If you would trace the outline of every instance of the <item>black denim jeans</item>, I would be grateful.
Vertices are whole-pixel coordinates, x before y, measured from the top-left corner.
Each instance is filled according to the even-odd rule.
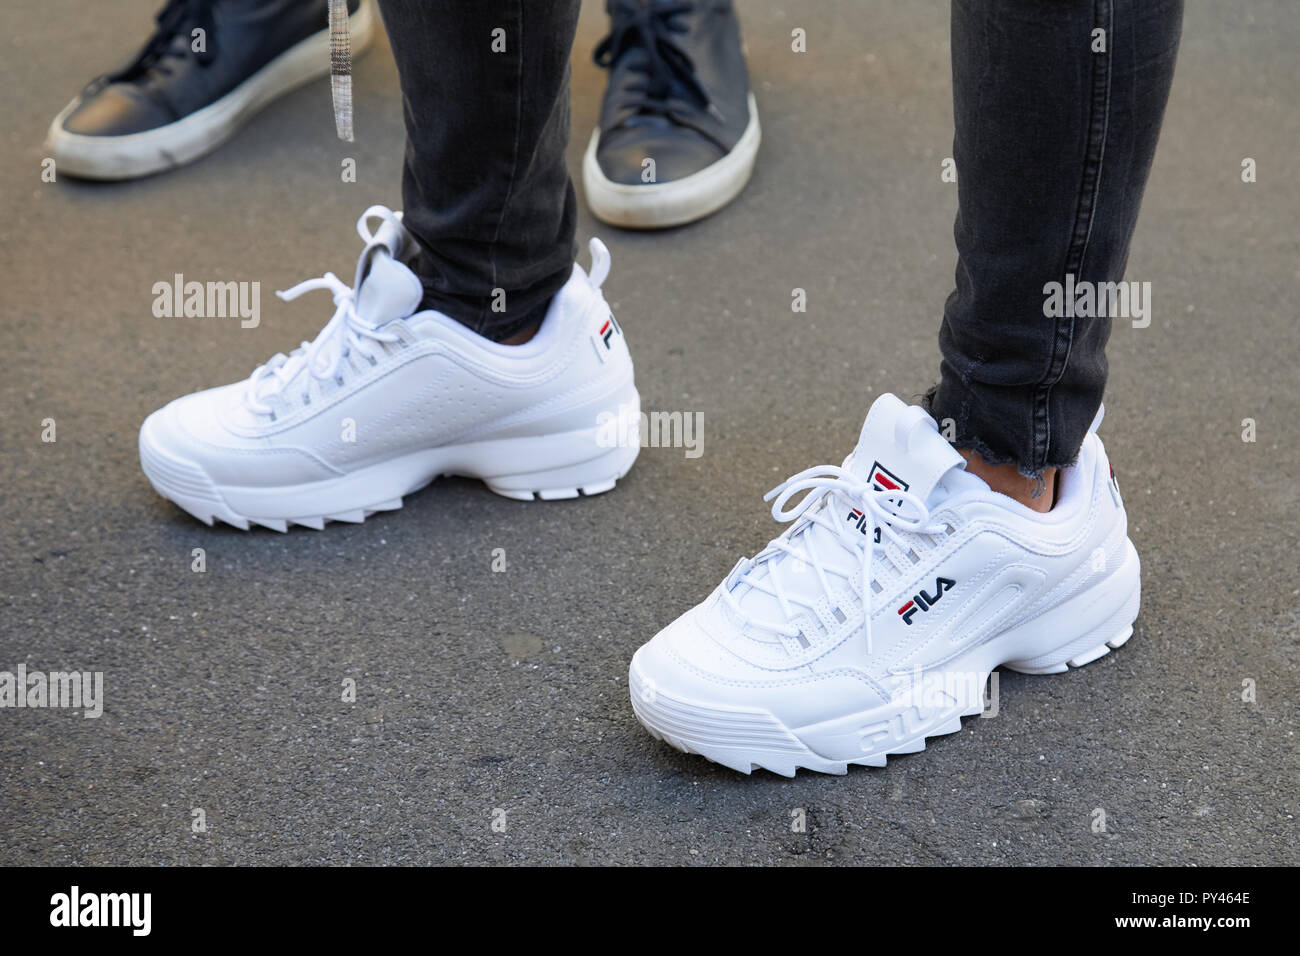
[[[541,318],[547,304],[572,273],[577,202],[564,160],[569,131],[569,60],[579,10],[579,0],[381,0],[380,7],[399,71],[407,136],[403,183],[404,223],[424,247],[414,266],[425,287],[424,307],[438,309],[493,340],[502,340]]]
[[[940,333],[941,379],[926,397],[935,419],[954,421],[956,446],[973,449],[992,464],[1015,463],[1028,477],[1072,462],[1100,405],[1108,368],[1104,350],[1111,328],[1111,317],[1047,317],[1045,285],[1067,279],[1096,283],[1121,281],[1172,78],[1182,23],[1182,0],[953,0],[951,22],[956,162],[959,208],[954,230],[958,254],[956,289],[948,299]]]
[[[1110,318],[1047,318],[1044,285],[1071,275],[1084,282],[1121,280],[1170,85],[1181,27],[1182,0],[953,0],[951,20],[956,162],[960,210],[954,227],[959,261],[940,332],[941,378],[926,400],[936,419],[953,419],[956,445],[974,449],[992,463],[1016,463],[1027,476],[1073,461],[1102,399]],[[417,266],[426,288],[426,302],[498,341],[531,322],[570,273],[575,219],[574,191],[563,162],[568,130],[568,60],[576,23],[578,0],[381,0],[400,75],[408,136],[403,188],[406,222],[428,251]],[[491,311],[493,290],[505,289],[506,312]],[[493,52],[493,30],[504,30],[505,52]]]

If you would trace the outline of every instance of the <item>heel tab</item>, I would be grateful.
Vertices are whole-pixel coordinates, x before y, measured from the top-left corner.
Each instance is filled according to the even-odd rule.
[[[588,276],[589,282],[593,288],[599,290],[609,274],[611,263],[611,256],[607,247],[599,238],[593,236],[589,241],[588,247],[591,257],[591,266]]]

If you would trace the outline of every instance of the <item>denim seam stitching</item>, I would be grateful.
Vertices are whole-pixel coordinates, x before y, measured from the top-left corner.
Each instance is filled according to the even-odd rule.
[[[510,179],[502,202],[501,211],[489,249],[489,261],[494,291],[498,286],[496,251],[503,224],[509,209],[518,172],[519,145],[522,120],[523,76],[523,59],[525,47],[523,40],[523,31],[524,5],[520,1],[515,19],[519,29],[515,41],[519,51],[518,63],[516,73],[516,103],[514,116],[512,154]],[[483,334],[487,324],[489,303],[484,302],[475,329],[478,334]]]
[[[1095,66],[1092,79],[1092,102],[1083,171],[1072,239],[1062,273],[1079,276],[1088,250],[1103,170],[1106,139],[1108,135],[1112,70],[1113,6],[1110,0],[1097,0],[1094,27],[1103,26],[1107,46],[1100,63]],[[1050,403],[1053,387],[1064,375],[1071,350],[1075,324],[1074,319],[1063,316],[1056,323],[1052,358],[1046,375],[1039,386],[1034,409],[1032,465],[1034,471],[1039,472],[1049,457],[1051,445]]]

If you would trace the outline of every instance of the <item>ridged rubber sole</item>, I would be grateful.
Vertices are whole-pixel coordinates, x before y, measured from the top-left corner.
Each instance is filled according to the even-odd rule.
[[[685,753],[696,754],[747,775],[760,768],[791,778],[801,769],[843,776],[851,765],[885,767],[889,756],[915,753],[926,749],[928,739],[959,732],[963,718],[983,713],[990,672],[1000,666],[1026,674],[1059,674],[1095,661],[1129,641],[1140,604],[1140,566],[1135,549],[1129,541],[1125,559],[1104,599],[1111,601],[1085,633],[1056,644],[1057,622],[1068,619],[1099,598],[1091,591],[982,645],[943,669],[923,676],[982,675],[981,680],[950,683],[937,706],[927,706],[928,701],[892,703],[807,727],[789,728],[768,710],[705,703],[671,695],[641,673],[635,656],[629,670],[629,689],[635,716],[653,737]],[[1026,656],[1026,647],[1047,649]],[[809,745],[809,737],[819,742],[820,751]]]
[[[321,530],[330,521],[361,523],[375,513],[400,509],[406,496],[422,489],[440,476],[480,478],[494,493],[520,501],[569,499],[608,492],[629,472],[640,450],[639,444],[600,449],[587,431],[450,446],[416,452],[325,481],[280,488],[243,488],[218,485],[197,465],[168,453],[152,438],[147,427],[140,431],[139,448],[142,468],[155,491],[210,527],[218,520],[245,531],[256,525],[284,533],[293,525]],[[515,472],[522,462],[531,462],[538,467]]]

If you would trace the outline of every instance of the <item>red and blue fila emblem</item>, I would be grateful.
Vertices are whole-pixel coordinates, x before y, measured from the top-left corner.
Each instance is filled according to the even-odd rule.
[[[902,617],[904,624],[910,626],[912,622],[912,618],[918,611],[925,612],[938,602],[945,592],[954,588],[956,583],[954,580],[942,577],[936,577],[935,593],[932,597],[923,588],[914,596],[898,609],[897,613]]]
[[[865,516],[861,509],[853,508],[847,518],[850,523],[854,523],[857,528],[862,534],[866,535],[866,521]]]
[[[611,340],[613,335],[617,333],[621,335],[621,329],[613,315],[610,314],[598,333],[607,350],[612,348]]]
[[[861,534],[866,535],[869,526],[865,515],[861,509],[853,508],[847,517],[847,521],[854,524]],[[879,527],[874,527],[874,541],[879,544],[881,540],[881,532]]]
[[[873,462],[873,466],[867,477],[867,481],[872,484],[879,490],[896,491],[900,490],[905,491],[909,488],[909,484],[885,468],[878,462]]]
[[[887,491],[908,490],[908,484],[878,463],[874,462],[867,479],[877,491]],[[860,533],[866,535],[868,526],[864,513],[859,509],[854,508],[845,519],[856,526]],[[878,544],[881,540],[881,532],[879,527],[874,527],[873,540]]]

